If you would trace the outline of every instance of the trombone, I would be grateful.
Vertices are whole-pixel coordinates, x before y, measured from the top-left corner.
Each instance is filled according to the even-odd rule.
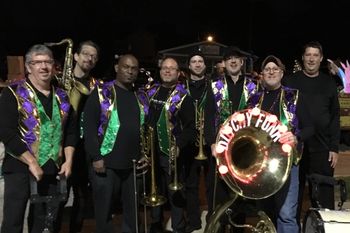
[[[150,155],[151,161],[151,190],[149,195],[143,197],[141,201],[142,204],[147,206],[154,207],[162,205],[167,201],[167,199],[157,193],[157,187],[155,175],[155,166],[154,139],[154,130],[153,128],[149,126],[145,135],[142,141],[145,145],[143,146],[147,147],[147,151]],[[145,149],[144,152],[145,154]]]

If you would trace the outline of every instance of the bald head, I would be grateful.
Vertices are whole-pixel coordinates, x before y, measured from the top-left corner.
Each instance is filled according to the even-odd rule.
[[[179,67],[178,63],[174,58],[168,57],[161,62],[160,67],[160,77],[162,81],[162,85],[166,87],[171,87],[175,85],[178,81],[178,80],[180,73]]]
[[[120,64],[125,63],[126,60],[129,60],[135,63],[137,63],[137,67],[138,65],[138,61],[134,55],[130,54],[126,54],[121,56],[120,57],[120,58],[118,62],[118,65],[122,65]]]

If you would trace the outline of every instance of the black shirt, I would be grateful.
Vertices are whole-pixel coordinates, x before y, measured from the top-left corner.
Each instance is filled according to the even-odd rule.
[[[215,143],[218,129],[215,128],[215,118],[216,106],[215,97],[213,93],[212,88],[210,87],[207,95],[207,99],[205,109],[205,136],[206,142],[210,145]],[[226,75],[225,77],[227,84],[229,99],[231,101],[232,105],[232,113],[236,111],[238,109],[241,97],[243,90],[244,81],[245,77],[241,75],[235,84],[230,77]]]
[[[310,113],[315,129],[315,135],[305,142],[305,146],[310,152],[325,151],[329,151],[338,152],[340,133],[340,113],[338,97],[336,84],[331,77],[321,72],[317,77],[309,77],[304,74],[303,71],[299,71],[283,80],[285,86],[288,86],[294,88],[299,89],[305,97],[307,107]]]
[[[204,78],[200,80],[193,80],[191,78],[188,82],[188,88],[190,96],[194,99],[192,100],[196,100],[199,102],[201,101],[205,94],[208,83],[207,79],[205,78]]]
[[[125,169],[132,168],[133,165],[132,160],[134,159],[138,160],[140,157],[140,110],[135,93],[131,90],[126,90],[115,85],[116,95],[116,103],[120,126],[112,151],[103,157],[100,152],[100,147],[103,139],[98,137],[98,129],[100,122],[101,109],[97,89],[95,89],[87,100],[84,110],[84,129],[85,149],[91,160],[95,161],[103,159],[107,168],[118,169]]]
[[[178,112],[176,117],[178,122],[177,123],[177,132],[179,132],[176,139],[177,146],[181,149],[189,143],[194,142],[196,135],[194,120],[194,108],[192,99],[188,94],[184,99]],[[147,122],[150,126],[154,128],[155,132],[155,137],[157,134],[156,129],[156,125],[160,117],[161,112],[165,103],[172,92],[175,88],[168,88],[161,86],[159,90],[151,100],[150,103],[149,117]]]
[[[299,92],[298,100],[296,106],[296,114],[298,121],[298,127],[300,130],[296,136],[297,136],[298,140],[303,141],[304,141],[312,136],[314,132],[314,130],[312,122],[310,118],[310,115],[305,102],[303,95]],[[275,90],[263,90],[264,92],[264,100],[263,98],[261,109],[275,115],[279,118],[280,114],[280,102],[281,88],[279,88]]]
[[[18,157],[28,150],[26,144],[22,141],[19,129],[18,128],[19,117],[17,100],[9,88],[5,88],[2,93],[0,100],[0,108],[2,112],[0,116],[0,141],[3,141],[7,150],[11,151],[11,154]],[[76,136],[77,129],[76,120],[71,108],[65,127],[63,142],[64,147],[71,146],[75,146],[77,139],[77,134]],[[8,154],[7,153],[4,160],[3,169],[4,172],[28,172],[28,166],[24,163]],[[46,96],[33,87],[28,79],[27,82],[31,85],[44,108],[46,114],[50,119],[52,116],[52,90],[48,96]],[[57,172],[57,168],[54,162],[51,159],[41,167],[45,174],[54,174]]]

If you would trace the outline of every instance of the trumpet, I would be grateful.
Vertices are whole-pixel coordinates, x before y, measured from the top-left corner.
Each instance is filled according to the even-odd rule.
[[[169,160],[169,172],[170,176],[173,170],[173,182],[169,184],[168,188],[173,191],[181,190],[183,187],[183,185],[182,184],[178,182],[177,166],[177,162],[178,150],[176,143],[176,140],[174,136],[170,136],[170,141]]]
[[[204,112],[203,108],[201,109],[199,105],[198,107],[198,100],[196,100],[195,105],[195,117],[196,127],[199,133],[198,134],[196,145],[199,149],[197,156],[194,158],[197,160],[206,160],[207,158],[204,152],[204,148],[203,150],[204,144]]]
[[[148,152],[150,153],[151,163],[151,192],[148,196],[144,196],[142,200],[141,201],[142,204],[147,206],[154,207],[162,205],[167,201],[167,199],[157,193],[157,187],[155,175],[155,169],[154,140],[154,131],[152,127],[148,127],[147,129],[146,138],[142,140],[145,144],[147,141],[147,148],[145,148],[144,152]]]

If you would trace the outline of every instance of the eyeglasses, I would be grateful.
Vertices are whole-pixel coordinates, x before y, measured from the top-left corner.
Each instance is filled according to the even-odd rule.
[[[270,72],[275,73],[279,72],[282,70],[279,68],[276,67],[272,68],[264,68],[263,71],[265,73],[272,73]]]
[[[85,57],[91,58],[94,62],[95,61],[97,60],[97,55],[93,54],[89,54],[88,52],[84,51],[80,53]]]
[[[168,70],[172,72],[175,71],[179,70],[177,69],[179,68],[171,67],[161,67],[161,71],[168,71]]]
[[[43,64],[47,66],[50,66],[54,64],[54,60],[35,60],[31,61],[28,63],[34,66],[39,66]]]

